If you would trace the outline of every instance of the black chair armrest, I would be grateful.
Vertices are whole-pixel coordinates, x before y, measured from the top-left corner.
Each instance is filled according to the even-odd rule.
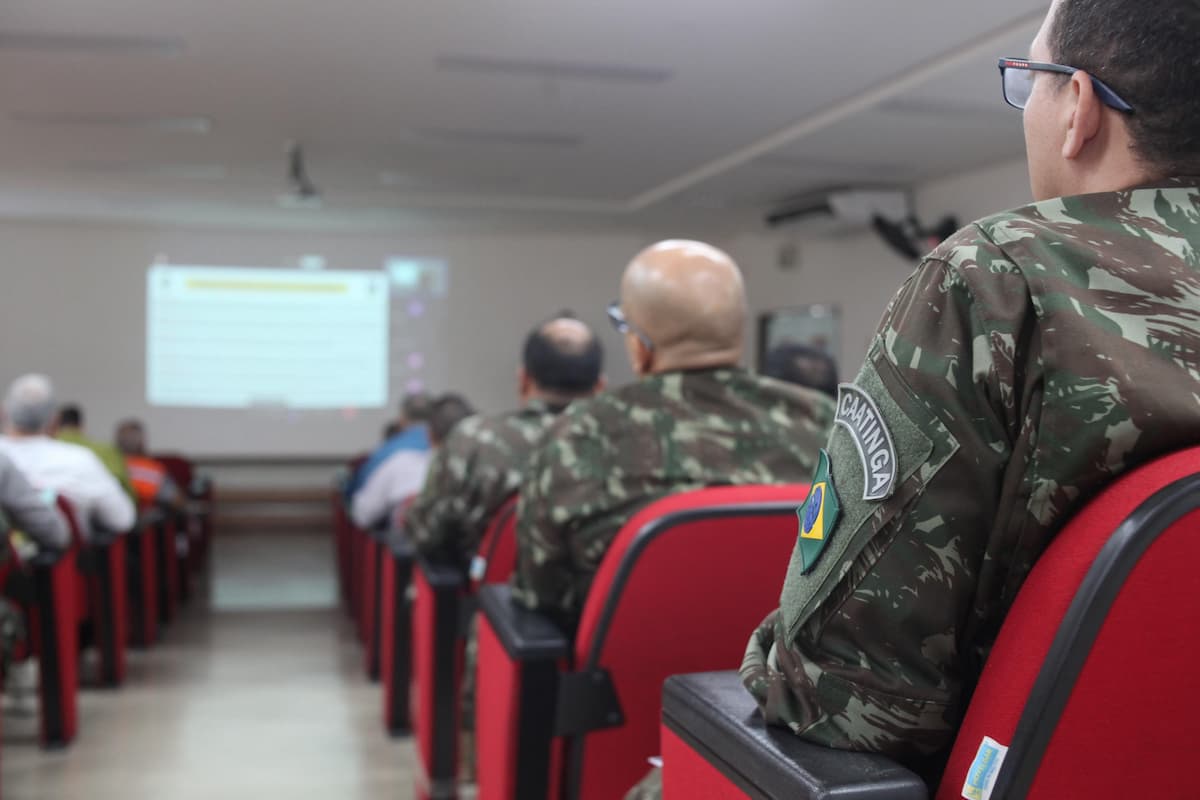
[[[412,542],[406,537],[392,536],[381,539],[381,543],[385,545],[395,559],[413,561],[417,560],[417,554]]]
[[[548,660],[564,658],[570,651],[571,642],[554,623],[541,614],[521,607],[512,601],[510,586],[505,585],[484,586],[480,592],[480,609],[485,615],[509,657],[515,661]]]
[[[127,532],[116,532],[100,528],[93,528],[92,534],[87,544],[94,548],[104,548],[112,545],[115,541]]]
[[[456,593],[466,585],[466,581],[460,569],[452,565],[443,564],[428,560],[422,557],[417,557],[419,567],[430,587],[436,591],[451,591]]]
[[[54,567],[62,560],[67,551],[61,550],[41,549],[28,561],[28,566],[34,569],[50,569]]]
[[[752,797],[774,800],[928,800],[928,789],[917,775],[884,756],[835,750],[807,743],[787,730],[768,727],[735,671],[670,677],[663,687],[663,719],[666,726],[728,778]]]

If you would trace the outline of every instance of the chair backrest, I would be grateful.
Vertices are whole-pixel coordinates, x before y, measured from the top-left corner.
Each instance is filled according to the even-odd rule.
[[[78,514],[73,503],[61,494],[56,497],[56,505],[67,523],[71,544],[75,546],[82,546],[84,541],[83,532]]]
[[[966,782],[994,785],[991,798],[1120,797],[1193,797],[1195,781],[1185,767],[1191,757],[1191,736],[1200,717],[1200,683],[1195,676],[1195,664],[1200,663],[1200,597],[1192,583],[1200,555],[1200,447],[1160,459],[1123,476],[1092,501],[1058,534],[1023,586],[997,638],[961,728],[937,798],[960,798]]]
[[[482,538],[476,555],[472,560],[470,567],[471,592],[476,592],[481,585],[506,582],[515,570],[516,558],[516,510],[519,496],[515,494],[506,500],[493,516]]]
[[[647,506],[622,529],[605,557],[590,590],[575,643],[576,672],[607,670],[621,708],[623,725],[574,737],[568,744],[566,784],[568,798],[619,798],[648,770],[647,759],[657,754],[662,684],[669,675],[736,667],[753,630],[776,605],[797,533],[796,510],[807,494],[807,485],[714,487],[672,496]]]
[[[192,462],[181,455],[168,453],[151,457],[162,464],[174,482],[183,493],[190,491],[194,474],[194,468]]]

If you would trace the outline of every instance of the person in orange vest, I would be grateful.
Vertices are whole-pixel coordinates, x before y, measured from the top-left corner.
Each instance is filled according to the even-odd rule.
[[[116,431],[116,446],[124,457],[128,472],[140,507],[178,507],[183,503],[182,493],[170,476],[166,468],[161,462],[146,455],[144,427],[140,421],[131,419],[120,422]]]

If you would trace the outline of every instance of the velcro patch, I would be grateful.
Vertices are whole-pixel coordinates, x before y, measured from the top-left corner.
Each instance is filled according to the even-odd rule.
[[[853,384],[840,384],[835,422],[847,430],[858,451],[863,466],[864,480],[864,490],[863,499],[867,501],[881,501],[891,496],[896,487],[897,457],[891,434],[878,407],[871,397]]]

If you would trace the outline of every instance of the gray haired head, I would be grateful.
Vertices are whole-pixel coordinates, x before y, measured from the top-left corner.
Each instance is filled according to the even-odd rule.
[[[16,379],[10,386],[4,401],[5,418],[9,426],[19,434],[36,434],[46,432],[52,424],[56,411],[52,384],[47,376],[38,374],[29,374]]]

